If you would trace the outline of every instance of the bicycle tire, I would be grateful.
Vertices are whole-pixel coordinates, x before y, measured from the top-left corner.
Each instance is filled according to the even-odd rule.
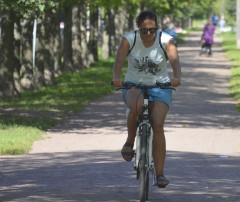
[[[139,171],[140,189],[140,202],[145,202],[147,199],[148,201],[149,183],[149,173],[146,168],[147,161],[146,157],[147,147],[147,125],[143,124],[142,126],[141,135],[141,141],[140,154],[139,167]]]
[[[146,175],[146,200],[148,200],[149,190],[149,171],[145,171],[147,172]]]

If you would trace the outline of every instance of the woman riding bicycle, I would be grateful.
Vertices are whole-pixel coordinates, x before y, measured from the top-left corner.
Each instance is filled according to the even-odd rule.
[[[124,35],[118,50],[114,66],[113,77],[112,83],[116,87],[121,87],[123,82],[120,77],[122,66],[128,54],[128,68],[125,81],[129,82],[140,83],[144,85],[154,85],[157,81],[161,83],[170,82],[173,87],[181,86],[181,70],[177,50],[172,37],[166,33],[158,31],[157,15],[151,11],[142,11],[136,19],[136,23],[139,29],[140,30],[129,32]],[[149,90],[150,99],[152,108],[151,113],[153,120],[153,129],[154,133],[153,146],[153,157],[155,165],[158,186],[164,188],[169,182],[164,175],[164,165],[166,153],[166,144],[163,126],[172,98],[172,89],[164,89],[154,88]],[[127,161],[131,161],[134,155],[133,147],[136,134],[136,130],[137,116],[141,114],[143,102],[143,94],[139,89],[133,88],[128,90],[123,90],[123,98],[125,103],[130,110],[127,121],[128,131],[128,137],[121,151],[123,158]],[[164,52],[165,50],[172,67],[174,77],[170,80],[167,70],[167,59]]]

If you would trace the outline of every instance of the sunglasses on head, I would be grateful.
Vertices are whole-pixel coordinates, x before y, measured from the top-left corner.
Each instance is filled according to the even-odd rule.
[[[140,28],[141,33],[144,34],[148,34],[148,30],[150,33],[150,34],[154,34],[157,30],[157,28],[148,28],[150,29],[146,28]]]

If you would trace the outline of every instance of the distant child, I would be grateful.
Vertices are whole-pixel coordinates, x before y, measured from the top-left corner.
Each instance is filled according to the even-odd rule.
[[[213,42],[214,30],[214,25],[213,25],[211,17],[210,19],[209,17],[208,21],[207,25],[206,23],[203,29],[203,33],[201,38],[202,46],[202,50],[200,54],[202,54],[204,49],[207,49],[209,57],[211,54],[212,56],[212,50],[211,50]]]

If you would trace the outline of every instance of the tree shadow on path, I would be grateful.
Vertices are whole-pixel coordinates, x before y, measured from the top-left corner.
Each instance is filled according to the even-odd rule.
[[[90,151],[88,152],[81,152],[33,154],[24,156],[6,157],[1,157],[0,194],[0,201],[137,201],[138,197],[138,184],[132,162],[128,163],[121,158],[118,151]],[[221,156],[186,152],[168,151],[166,165],[166,176],[168,176],[170,183],[165,190],[150,186],[150,201],[234,201],[239,201],[240,178],[239,169],[240,157],[219,158]]]

